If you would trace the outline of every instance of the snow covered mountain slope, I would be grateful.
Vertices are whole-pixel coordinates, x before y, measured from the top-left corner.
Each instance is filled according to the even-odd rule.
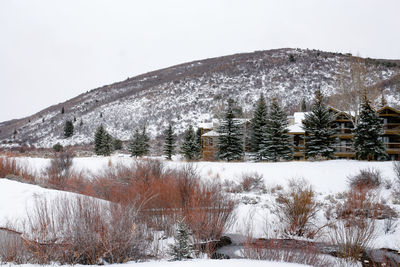
[[[160,135],[170,121],[174,122],[177,133],[182,133],[188,124],[195,124],[209,120],[222,109],[224,101],[229,97],[233,97],[242,108],[244,113],[250,114],[261,91],[269,98],[278,96],[289,112],[297,110],[302,99],[311,102],[314,90],[319,86],[327,96],[335,95],[340,84],[350,84],[354,62],[361,62],[364,78],[368,87],[384,90],[388,103],[397,107],[400,102],[400,62],[396,61],[365,59],[358,58],[348,55],[311,50],[291,49],[287,48],[234,55],[197,61],[162,69],[89,91],[63,103],[57,104],[26,118],[0,123],[0,142],[2,146],[22,145],[26,144],[44,147],[49,147],[58,142],[64,145],[91,143],[96,128],[101,124],[115,137],[124,140],[129,139],[134,128],[146,124],[152,136]],[[63,128],[66,120],[74,120],[75,134],[66,140],[63,136]],[[65,113],[60,112],[64,106]]]

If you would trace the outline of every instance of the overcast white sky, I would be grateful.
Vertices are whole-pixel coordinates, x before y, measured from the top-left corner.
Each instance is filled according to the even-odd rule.
[[[262,0],[194,0],[145,0],[141,1],[129,0],[70,0],[66,1],[50,0],[0,0],[0,122],[33,114],[48,106],[62,102],[88,90],[157,69],[194,60],[251,51],[287,47],[307,48],[338,52],[349,52],[367,57],[400,59],[400,0],[278,0],[274,1]]]

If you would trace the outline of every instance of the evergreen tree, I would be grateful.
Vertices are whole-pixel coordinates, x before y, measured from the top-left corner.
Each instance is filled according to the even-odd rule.
[[[62,106],[61,113],[62,114],[66,113],[65,112],[64,106],[63,108]]]
[[[102,155],[102,153],[101,149],[105,133],[105,131],[103,125],[101,124],[97,129],[95,134],[95,138],[94,141],[95,147],[94,149],[96,154],[98,155]]]
[[[113,142],[113,150],[121,150],[122,148],[122,140],[118,139],[114,139]]]
[[[265,128],[264,135],[265,137],[260,145],[260,149],[259,154],[261,158],[265,158],[270,161],[289,160],[293,159],[293,152],[289,135],[288,134],[288,123],[287,116],[281,108],[278,103],[277,99],[273,99],[268,116],[267,124]]]
[[[361,106],[360,111],[359,118],[356,125],[354,133],[354,146],[356,153],[356,158],[366,160],[383,160],[387,159],[388,155],[386,153],[382,139],[384,132],[381,118],[379,118],[378,114],[374,111],[370,105],[369,100],[364,93],[364,100]]]
[[[142,156],[148,154],[150,149],[150,143],[149,145],[150,139],[146,131],[146,126],[144,126],[142,130],[141,137],[141,152]]]
[[[174,155],[175,149],[175,138],[172,126],[172,124],[170,123],[165,133],[164,152],[165,155],[168,160],[170,160],[172,159],[172,155]]]
[[[219,128],[218,129],[219,136],[218,139],[218,158],[223,159],[229,161],[236,160],[240,160],[244,157],[244,152],[243,135],[241,127],[236,119],[235,119],[233,110],[234,100],[229,98],[227,110]]]
[[[101,155],[106,156],[110,155],[112,151],[112,138],[104,128],[102,124],[97,128],[95,135],[95,141],[94,139],[95,146],[94,150],[97,155]]]
[[[305,153],[307,158],[333,158],[334,150],[334,145],[336,138],[334,137],[335,131],[332,127],[332,123],[334,119],[328,108],[325,104],[323,100],[323,96],[319,88],[315,94],[314,102],[311,111],[305,115],[305,119],[303,121],[303,128],[305,131]]]
[[[253,156],[255,160],[260,160],[262,159],[259,153],[260,149],[260,145],[262,142],[264,138],[264,133],[267,122],[267,116],[268,116],[266,103],[265,102],[263,94],[261,94],[255,111],[252,120],[250,136],[250,140],[251,150],[253,152]]]
[[[142,132],[139,132],[139,128],[138,130],[137,128],[132,136],[131,141],[129,147],[130,153],[131,151],[131,156],[140,157],[145,155],[149,153],[149,147],[150,149],[149,140],[150,140],[146,132],[146,127],[143,127],[143,128]]]
[[[189,232],[183,220],[180,220],[178,223],[177,232],[175,238],[174,236],[175,242],[169,247],[171,248],[170,255],[174,258],[171,260],[177,260],[179,261],[185,259],[191,259],[192,257],[192,249],[189,243]]]
[[[192,160],[196,158],[198,149],[195,133],[191,124],[185,132],[184,135],[184,139],[180,149],[180,152],[184,155],[187,160]]]
[[[64,136],[67,138],[72,136],[74,132],[74,128],[73,123],[71,120],[67,120],[65,123],[64,128]]]
[[[107,132],[105,132],[105,134],[103,138],[102,149],[103,155],[108,156],[111,154],[113,146],[112,145],[113,139],[109,133]]]
[[[130,143],[129,148],[131,155],[136,157],[144,155],[142,153],[142,140],[141,135],[138,129],[135,129],[135,131],[131,138],[131,142]]]

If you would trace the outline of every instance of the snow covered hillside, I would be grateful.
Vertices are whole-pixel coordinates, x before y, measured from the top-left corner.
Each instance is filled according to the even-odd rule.
[[[101,123],[116,138],[124,140],[129,139],[135,127],[146,125],[152,136],[160,135],[170,121],[174,122],[178,135],[190,124],[197,124],[211,119],[214,115],[219,113],[224,102],[229,97],[233,97],[243,109],[244,115],[251,113],[254,105],[261,91],[268,97],[279,96],[288,112],[298,109],[300,101],[305,98],[307,102],[311,102],[314,90],[319,86],[326,95],[331,96],[337,93],[338,84],[347,85],[351,83],[350,78],[356,58],[349,55],[312,50],[290,49],[277,49],[196,61],[148,73],[117,83],[91,90],[66,102],[55,105],[24,119],[0,123],[0,146],[11,146],[27,144],[44,147],[50,147],[59,142],[64,145],[92,143],[95,130]],[[399,106],[400,101],[399,87],[400,67],[381,60],[361,59],[367,85],[384,91],[389,105]],[[66,140],[63,135],[65,120],[74,120],[75,134]],[[65,113],[60,112],[64,106]]]

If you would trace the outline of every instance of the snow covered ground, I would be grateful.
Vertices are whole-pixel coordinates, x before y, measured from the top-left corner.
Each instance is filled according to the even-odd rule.
[[[173,262],[163,261],[156,261],[140,263],[134,263],[118,264],[108,265],[111,267],[115,266],[130,267],[157,267],[161,266],[170,267],[245,267],[249,266],[256,267],[304,267],[310,265],[305,265],[290,263],[272,262],[268,261],[246,260],[231,259],[229,260],[200,260],[178,261]],[[18,266],[29,267],[37,266],[37,265],[26,264]],[[86,265],[76,265],[74,266],[81,267]],[[46,266],[45,264],[40,266]],[[90,266],[95,266],[94,264]]]
[[[40,186],[22,183],[6,179],[0,179],[0,227],[6,227],[12,225],[12,228],[17,231],[23,231],[23,226],[24,222],[27,218],[27,214],[35,208],[36,200],[44,199],[51,202],[58,198],[64,198],[62,197],[72,198],[80,195],[73,193],[43,188]]]
[[[194,165],[204,179],[217,179],[222,182],[225,180],[238,181],[243,173],[257,173],[262,175],[265,181],[267,187],[278,185],[284,186],[290,178],[304,178],[312,184],[317,192],[326,193],[336,193],[341,192],[347,189],[347,177],[356,174],[362,169],[371,168],[375,168],[381,171],[383,177],[387,179],[394,179],[395,175],[392,166],[392,162],[374,162],[347,160],[329,160],[331,161],[310,162],[294,161],[290,162],[268,163],[240,162],[236,163],[218,162],[198,162],[190,163]],[[109,157],[88,157],[74,158],[73,165],[74,169],[78,171],[89,171],[93,173],[99,172],[111,164],[123,164],[128,165],[133,163],[134,159],[126,155],[114,155]],[[50,159],[38,158],[17,158],[18,162],[29,167],[31,170],[39,173],[48,166]],[[179,160],[165,161],[167,167],[176,168],[182,166],[188,163]]]
[[[239,203],[235,211],[236,217],[236,223],[227,230],[227,234],[239,234],[246,235],[250,234],[255,237],[279,237],[281,225],[277,217],[273,212],[276,196],[287,187],[288,180],[293,178],[298,179],[303,178],[311,184],[317,193],[317,198],[325,207],[343,200],[343,194],[348,188],[348,177],[357,174],[361,169],[374,168],[380,171],[384,180],[392,182],[395,178],[392,162],[372,162],[341,160],[330,160],[332,161],[309,162],[254,163],[250,162],[229,163],[223,162],[199,162],[191,163],[198,171],[203,179],[223,181],[239,182],[243,174],[250,173],[257,173],[263,177],[265,182],[265,189],[257,191],[231,194]],[[71,195],[71,193],[45,189],[38,186],[24,184],[0,178],[0,227],[11,221],[15,221],[23,219],[27,209],[31,208],[34,199],[41,195],[52,197],[61,194]],[[78,171],[85,171],[96,173],[111,165],[121,164],[130,165],[135,160],[125,155],[114,155],[110,157],[97,157],[75,158],[73,164],[73,168]],[[400,224],[398,218],[393,218],[393,226],[391,231],[385,232],[387,221],[381,219],[377,223],[377,229],[372,246],[376,248],[390,248],[400,251]],[[180,262],[153,262],[140,264],[136,266],[151,266],[155,265],[170,266],[212,266],[217,265],[242,266],[262,264],[262,266],[297,266],[295,265],[275,265],[278,263],[271,263],[252,261],[199,261]],[[33,171],[40,173],[49,163],[50,159],[36,158],[16,158],[19,163],[26,165]],[[400,205],[395,202],[391,192],[392,188],[385,188],[386,182],[376,192],[379,198],[383,199],[388,205],[400,214]],[[188,163],[176,159],[172,161],[164,161],[166,165],[171,168],[181,167]],[[323,224],[325,219],[322,210],[318,215],[318,224]]]

